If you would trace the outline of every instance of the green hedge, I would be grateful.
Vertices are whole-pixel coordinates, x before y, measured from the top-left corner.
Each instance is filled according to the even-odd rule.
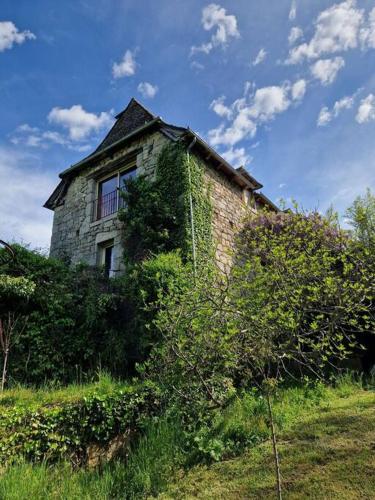
[[[10,407],[0,407],[0,464],[8,464],[23,460],[35,462],[48,461],[54,462],[63,459],[71,460],[75,465],[84,465],[87,460],[87,452],[90,445],[97,444],[104,447],[115,437],[126,432],[135,432],[139,430],[146,419],[159,412],[161,404],[160,393],[154,385],[147,383],[142,385],[134,386],[105,395],[93,393],[75,402],[45,405],[38,408],[18,406]]]

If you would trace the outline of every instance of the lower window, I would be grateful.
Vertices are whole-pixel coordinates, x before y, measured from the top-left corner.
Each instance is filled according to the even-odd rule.
[[[115,275],[114,264],[114,245],[113,240],[106,242],[99,245],[99,265],[104,266],[104,271],[106,276],[111,277]]]

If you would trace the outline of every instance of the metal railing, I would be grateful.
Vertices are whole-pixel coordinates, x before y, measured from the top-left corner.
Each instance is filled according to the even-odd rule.
[[[101,219],[111,215],[115,213],[124,206],[124,202],[120,194],[120,189],[117,189],[111,192],[101,196],[93,201],[92,220],[97,221]]]

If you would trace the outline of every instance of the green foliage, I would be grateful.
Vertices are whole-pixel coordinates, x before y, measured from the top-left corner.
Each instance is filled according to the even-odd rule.
[[[189,266],[183,263],[179,251],[174,251],[167,253],[162,253],[141,262],[134,264],[123,277],[117,279],[117,285],[121,286],[127,309],[126,322],[126,330],[127,334],[124,340],[123,350],[126,356],[126,363],[133,368],[135,364],[145,360],[151,348],[160,341],[160,337],[153,326],[153,322],[159,307],[158,301],[160,296],[167,295],[173,291],[178,292],[183,284],[183,276],[188,272]]]
[[[29,465],[21,462],[7,468],[2,475],[0,483],[0,498],[14,499],[33,498],[99,498],[103,499],[140,498],[155,496],[164,490],[176,476],[177,470],[182,468],[186,470],[199,462],[209,463],[241,454],[246,448],[254,448],[268,438],[266,402],[258,390],[241,392],[224,411],[220,410],[215,411],[207,425],[189,431],[178,416],[178,411],[164,416],[144,419],[141,426],[139,439],[133,442],[130,453],[126,461],[115,461],[96,470],[80,469],[73,472],[69,464],[44,462],[40,464]],[[341,380],[335,382],[336,387],[327,387],[312,383],[282,387],[278,391],[274,402],[275,416],[282,430],[290,429],[301,417],[301,413],[309,413],[324,405],[325,409],[334,403],[340,394]],[[359,393],[360,389],[358,385],[349,383],[351,379],[348,375],[345,384],[347,394]],[[28,487],[24,488],[24,481],[28,481]]]
[[[198,158],[188,155],[184,146],[179,143],[170,143],[165,146],[159,156],[156,171],[156,178],[152,181],[142,176],[127,181],[126,190],[122,193],[125,203],[125,207],[120,214],[120,218],[124,223],[124,236],[125,260],[130,263],[136,262],[155,254],[180,249],[185,260],[192,257],[192,239],[190,205],[189,195],[191,195],[194,215],[194,232],[196,248],[198,257],[204,258],[211,247],[211,225],[212,211],[209,193],[209,188],[204,177],[204,167]]]
[[[351,207],[347,210],[346,215],[354,230],[355,237],[366,246],[374,251],[375,249],[375,197],[371,192],[369,188],[365,195],[357,197]]]
[[[36,408],[32,406],[0,406],[0,463],[5,463],[18,461],[24,459],[34,462],[38,462],[47,460],[53,462],[63,459],[70,459],[73,464],[80,465],[86,463],[88,446],[97,443],[103,446],[113,438],[126,432],[134,432],[139,430],[145,418],[159,411],[160,399],[160,394],[157,388],[151,384],[143,384],[124,388],[107,394],[89,393],[82,399],[62,404],[52,404]]]
[[[371,306],[373,291],[367,265],[358,257],[357,248],[339,228],[317,214],[297,213],[284,214],[264,214],[249,220],[239,240],[238,249],[238,261],[233,273],[233,307],[241,307],[241,317],[236,320],[237,327],[246,333],[244,344],[244,362],[250,362],[254,374],[265,373],[265,365],[269,374],[286,374],[291,370],[298,373],[310,372],[317,374],[328,364],[346,358],[364,333],[374,331],[375,320]]]
[[[150,358],[144,367],[145,374],[158,382],[197,419],[210,407],[225,406],[237,387],[242,387],[273,378],[277,381],[291,374],[297,378],[309,374],[322,376],[326,366],[346,358],[356,345],[358,336],[374,331],[374,318],[372,310],[372,282],[367,273],[367,267],[357,257],[356,248],[344,233],[317,214],[263,214],[249,219],[238,242],[238,259],[230,276],[224,276],[205,270],[192,282],[187,276],[185,287],[159,299],[160,310],[154,323],[164,341],[152,351]]]
[[[103,276],[100,270],[81,265],[72,268],[59,261],[47,258],[34,251],[14,244],[15,260],[0,263],[0,274],[7,277],[8,282],[14,280],[24,283],[33,283],[34,292],[27,302],[16,297],[10,297],[6,306],[8,310],[23,306],[22,312],[28,317],[27,324],[21,337],[17,338],[11,354],[10,365],[10,375],[14,381],[32,384],[40,384],[47,380],[56,380],[62,383],[80,379],[93,372],[100,366],[116,373],[126,373],[125,354],[123,348],[123,320],[126,312],[121,292],[116,283]]]
[[[20,298],[27,299],[34,293],[35,289],[35,283],[28,279],[22,276],[16,277],[5,275],[0,275],[0,292],[1,302],[3,303],[4,300],[13,298],[15,300]]]

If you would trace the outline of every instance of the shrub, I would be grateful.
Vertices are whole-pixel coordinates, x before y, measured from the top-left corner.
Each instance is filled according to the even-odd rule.
[[[50,404],[36,408],[27,406],[4,407],[0,409],[0,463],[16,462],[24,459],[35,462],[48,461],[55,462],[66,458],[76,465],[86,464],[88,447],[94,444],[105,446],[112,438],[125,433],[136,433],[143,426],[146,419],[160,411],[161,401],[160,391],[152,384],[146,383],[142,385],[130,386],[122,390],[116,390],[108,394],[91,393],[79,400],[60,404]]]

